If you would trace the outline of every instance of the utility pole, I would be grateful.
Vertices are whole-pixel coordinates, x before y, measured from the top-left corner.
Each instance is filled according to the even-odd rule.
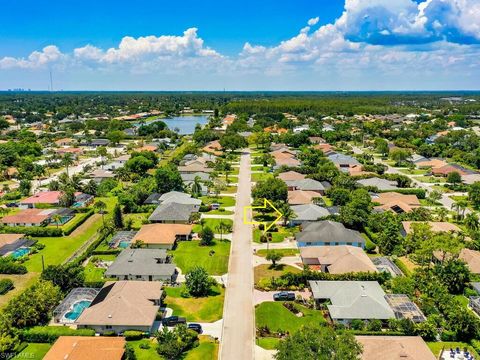
[[[49,73],[50,77],[50,91],[53,92],[53,81],[52,72],[50,69]]]

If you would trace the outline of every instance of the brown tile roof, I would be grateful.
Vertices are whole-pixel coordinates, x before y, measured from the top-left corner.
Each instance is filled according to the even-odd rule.
[[[62,336],[57,339],[43,359],[46,360],[89,360],[93,359],[98,360],[121,360],[124,353],[125,339],[122,337],[104,337],[70,336]]]
[[[76,323],[86,326],[90,325],[135,326],[152,326],[159,308],[154,302],[158,303],[162,293],[162,282],[132,281],[128,281],[106,282],[90,306],[82,312]]]
[[[460,253],[459,258],[466,262],[471,272],[475,274],[480,274],[480,252],[478,251],[473,250],[465,248],[463,249],[462,249]]]
[[[457,226],[448,222],[440,222],[428,221],[427,224],[430,225],[432,231],[436,232],[440,232],[461,231]],[[419,221],[404,221],[403,220],[402,225],[406,233],[408,234],[412,232],[412,224],[414,224],[423,223]]]
[[[420,207],[420,203],[418,199],[415,195],[402,194],[394,192],[387,192],[383,193],[379,193],[377,197],[372,198],[372,201],[381,204],[378,208],[386,210],[391,210],[394,206],[398,206],[405,212],[410,212],[415,208]]]
[[[141,226],[141,228],[134,237],[132,241],[133,242],[141,240],[146,244],[163,244],[170,245],[175,243],[176,237],[181,235],[185,236],[191,234],[193,226],[184,224],[149,224]]]
[[[4,224],[16,224],[21,223],[36,224],[40,224],[46,220],[50,217],[52,211],[48,209],[26,209],[16,214],[4,216],[0,221]]]
[[[447,163],[447,162],[441,159],[431,159],[429,160],[418,162],[415,164],[419,167],[427,167],[436,168],[441,167],[448,164]]]
[[[336,246],[309,246],[300,248],[300,256],[305,263],[305,259],[317,259],[320,265],[326,265],[329,273],[336,274],[341,274],[351,272],[377,272],[375,265],[365,253],[362,248],[345,245],[340,245]]]
[[[158,149],[158,146],[154,145],[145,145],[141,147],[135,150],[139,152],[145,151],[154,152]]]
[[[223,149],[218,140],[213,140],[215,141],[212,141],[202,148],[203,151],[209,153],[211,153],[218,156],[219,155],[223,154],[222,149]]]
[[[363,346],[363,353],[361,357],[362,360],[376,360],[380,359],[385,360],[435,360],[435,357],[426,344],[420,336],[355,336],[356,340]]]
[[[25,236],[24,234],[0,234],[0,246],[11,244]]]
[[[447,175],[450,173],[457,172],[461,175],[467,175],[467,172],[466,172],[459,168],[449,164],[445,165],[440,167],[432,168],[432,173],[435,175]]]
[[[333,146],[329,144],[325,143],[323,143],[321,144],[316,145],[312,148],[319,150],[320,150],[325,154],[330,152],[333,151]]]
[[[301,180],[305,179],[305,175],[294,171],[289,171],[287,172],[279,173],[278,178],[284,181],[288,181]]]
[[[292,205],[295,205],[308,204],[312,203],[313,198],[316,198],[321,197],[318,192],[305,190],[295,190],[291,191],[288,191],[288,203]]]

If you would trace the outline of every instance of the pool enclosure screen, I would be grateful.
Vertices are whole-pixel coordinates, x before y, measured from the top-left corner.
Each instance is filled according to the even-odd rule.
[[[83,301],[92,301],[96,296],[100,290],[99,288],[76,288],[71,291],[57,307],[53,310],[54,322],[59,323],[64,322],[64,318],[65,314],[71,311],[76,303]]]

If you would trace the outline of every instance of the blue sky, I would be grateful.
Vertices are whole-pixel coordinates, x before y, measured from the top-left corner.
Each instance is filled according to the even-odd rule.
[[[86,0],[79,2],[17,0],[3,3],[0,18],[0,89],[17,88],[47,89],[49,70],[53,73],[55,90],[216,90],[225,88],[231,90],[403,90],[478,89],[480,71],[480,0],[379,0],[211,1],[96,1]]]

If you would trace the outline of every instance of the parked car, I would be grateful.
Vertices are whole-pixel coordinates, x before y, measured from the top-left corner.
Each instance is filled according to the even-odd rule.
[[[202,328],[200,324],[195,323],[191,323],[187,325],[188,329],[192,330],[198,333],[199,334],[203,333],[202,332]]]
[[[295,293],[291,292],[278,292],[280,293],[275,293],[273,296],[274,301],[291,301],[295,300]]]
[[[162,320],[162,325],[167,326],[174,326],[180,324],[186,324],[186,319],[182,317],[174,316],[169,316],[171,317],[167,317]]]

